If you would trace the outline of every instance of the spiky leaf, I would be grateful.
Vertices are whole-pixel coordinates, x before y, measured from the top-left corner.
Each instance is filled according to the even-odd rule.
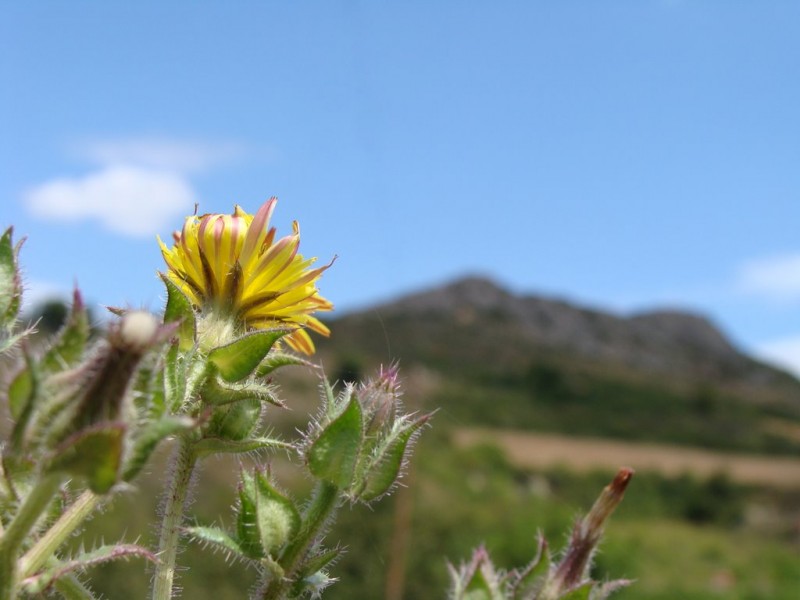
[[[561,600],[589,600],[592,592],[595,586],[595,582],[591,581],[587,581],[566,593],[561,596]]]
[[[10,331],[15,322],[20,308],[22,295],[20,277],[17,262],[17,257],[19,245],[15,248],[12,242],[13,228],[8,228],[0,238],[0,329]]]
[[[7,393],[9,407],[12,417],[18,421],[26,407],[32,400],[35,393],[37,378],[33,376],[34,370],[37,366],[27,355],[26,358],[28,364],[20,370],[10,383]]]
[[[266,553],[273,555],[288,541],[292,539],[298,532],[301,522],[300,514],[292,501],[277,490],[263,473],[256,472],[255,478],[256,505],[259,531],[261,538],[261,546]]]
[[[257,398],[248,398],[232,404],[219,407],[214,410],[209,428],[209,434],[214,437],[237,441],[245,439],[251,435],[259,423],[262,408],[261,404]]]
[[[285,404],[276,396],[274,386],[254,381],[249,381],[242,383],[228,383],[217,377],[210,377],[204,384],[202,388],[202,399],[205,405],[225,405],[253,398],[257,398],[260,402],[272,404],[279,407],[284,408]]]
[[[267,330],[250,333],[226,345],[215,348],[209,354],[209,361],[217,368],[219,373],[224,380],[231,382],[239,381],[250,375],[264,359],[276,341],[288,333],[288,330]]]
[[[131,481],[142,469],[159,443],[167,437],[191,429],[197,424],[189,417],[168,415],[155,421],[148,422],[136,436],[122,477],[124,481]]]
[[[549,549],[544,536],[540,535],[539,538],[537,554],[533,561],[526,566],[519,574],[513,586],[513,596],[514,600],[526,600],[529,598],[537,597],[535,595],[543,586],[551,567],[551,559]]]
[[[164,323],[177,322],[181,322],[177,333],[179,350],[188,351],[194,346],[196,334],[196,316],[189,298],[167,277],[161,274],[161,278],[164,283],[167,290],[167,302],[164,314]]]
[[[25,592],[32,595],[43,593],[56,581],[66,576],[83,571],[90,567],[115,560],[126,559],[134,557],[144,558],[152,562],[157,562],[155,555],[143,547],[131,544],[104,545],[91,551],[80,553],[73,559],[58,563],[33,576],[26,578],[22,583],[22,587]]]
[[[198,542],[209,545],[230,555],[245,559],[250,558],[245,553],[238,542],[222,529],[214,527],[198,527],[190,527],[185,529],[186,534],[193,539]]]
[[[44,370],[53,373],[77,365],[83,357],[89,338],[90,332],[89,315],[78,289],[73,292],[73,301],[71,310],[64,325],[60,331],[53,344],[47,351],[41,361]]]
[[[252,452],[267,449],[280,449],[289,450],[293,448],[292,444],[277,439],[262,437],[238,440],[234,440],[212,437],[208,437],[197,442],[194,447],[195,451],[199,457],[216,454],[224,453],[239,454]]]
[[[354,472],[358,459],[363,436],[362,425],[362,412],[359,404],[355,398],[351,398],[344,411],[325,428],[311,446],[308,452],[308,462],[310,471],[318,478],[325,480],[341,489],[349,488],[353,480]]]
[[[243,472],[242,480],[239,490],[239,504],[237,508],[236,539],[245,556],[252,559],[262,559],[266,553],[262,547],[258,521],[255,484],[252,477]]]
[[[286,366],[302,366],[314,369],[319,368],[315,364],[296,355],[278,352],[272,352],[262,361],[257,370],[258,377],[264,377],[270,374],[279,368]]]

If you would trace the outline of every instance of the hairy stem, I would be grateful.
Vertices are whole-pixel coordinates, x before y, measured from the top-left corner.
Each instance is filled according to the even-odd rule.
[[[0,544],[0,600],[10,600],[16,597],[15,593],[18,581],[17,556],[21,547],[40,516],[46,510],[52,499],[60,488],[63,478],[62,474],[50,474],[42,477],[24,500],[17,513],[4,532]]]
[[[311,501],[306,509],[303,519],[303,523],[297,536],[285,550],[277,561],[283,572],[283,577],[272,575],[264,589],[262,599],[267,600],[277,600],[285,597],[288,590],[294,582],[294,577],[311,547],[318,537],[324,530],[327,523],[338,506],[340,497],[339,490],[336,486],[321,480],[316,486]]]
[[[58,519],[22,558],[19,564],[19,570],[22,577],[30,576],[38,570],[55,552],[62,543],[74,532],[93,511],[100,502],[101,498],[88,490],[82,493],[78,498]]]
[[[167,600],[171,598],[175,572],[176,559],[185,505],[193,472],[197,459],[191,438],[182,437],[179,441],[179,446],[176,452],[171,482],[168,490],[162,518],[158,551],[158,561],[154,577],[152,596],[153,600]]]

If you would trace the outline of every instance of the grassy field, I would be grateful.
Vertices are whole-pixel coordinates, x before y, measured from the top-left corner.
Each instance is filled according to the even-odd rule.
[[[447,584],[446,561],[460,562],[480,543],[485,543],[498,565],[508,568],[523,564],[533,556],[536,532],[542,530],[555,548],[560,547],[575,516],[587,508],[611,476],[609,469],[575,471],[561,461],[533,466],[507,457],[502,447],[484,440],[454,441],[465,433],[441,428],[429,431],[420,448],[405,488],[388,500],[369,507],[345,506],[330,537],[349,549],[332,573],[341,579],[324,597],[335,600],[384,598],[407,599],[443,598]],[[703,599],[724,598],[794,600],[800,587],[800,491],[741,483],[720,474],[705,479],[688,472],[672,476],[645,469],[636,474],[624,502],[609,524],[596,569],[596,577],[630,577],[637,583],[617,596],[620,600]],[[193,544],[182,555],[184,597],[196,599],[245,598],[256,579],[241,563],[229,564],[222,555],[209,555]],[[113,508],[93,522],[89,538],[112,540],[143,529],[158,507],[150,500],[164,456],[134,494],[120,498]],[[236,460],[213,460],[204,465],[192,508],[199,523],[227,523],[237,468]],[[148,582],[147,569],[137,561],[96,570],[98,589],[111,599],[145,598]],[[284,458],[275,457],[271,462],[284,483],[300,498],[308,483],[291,475]]]
[[[709,451],[670,445],[627,442],[596,438],[577,438],[563,435],[463,427],[454,431],[453,440],[459,447],[484,443],[498,446],[515,466],[527,469],[544,469],[561,466],[583,472],[595,470],[611,470],[620,466],[627,466],[640,471],[652,472],[671,477],[689,474],[704,478],[724,474],[739,483],[800,490],[800,458],[780,457]]]

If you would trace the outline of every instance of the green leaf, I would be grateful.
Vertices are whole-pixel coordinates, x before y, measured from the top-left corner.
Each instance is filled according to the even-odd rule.
[[[256,505],[258,526],[261,539],[261,546],[267,554],[273,555],[285,544],[294,538],[299,530],[301,522],[300,514],[292,501],[273,487],[271,483],[263,473],[256,472],[255,478]]]
[[[260,364],[257,370],[258,377],[264,377],[270,374],[279,368],[286,366],[302,366],[317,370],[319,367],[310,361],[295,355],[277,352],[273,352],[268,354],[264,360]]]
[[[173,416],[167,415],[155,421],[147,423],[136,436],[122,477],[123,481],[131,481],[143,468],[159,443],[167,437],[190,429],[196,426],[196,422],[191,418],[183,416]]]
[[[290,331],[288,330],[265,330],[248,334],[226,345],[215,348],[209,353],[209,360],[218,370],[222,378],[229,382],[239,381],[253,373],[276,342]]]
[[[218,407],[213,412],[208,430],[210,435],[214,437],[236,441],[243,440],[251,435],[260,421],[262,407],[258,398],[248,398],[232,404]]]
[[[11,382],[7,392],[9,407],[12,416],[15,420],[19,419],[25,408],[31,400],[35,392],[34,378],[31,371],[32,365],[29,363],[18,372]]]
[[[41,360],[44,371],[51,373],[58,372],[76,365],[82,360],[89,338],[90,332],[89,316],[79,291],[74,290],[72,307],[66,322],[60,331],[53,344],[47,351]]]
[[[164,322],[169,323],[179,321],[180,323],[179,328],[177,332],[179,349],[183,351],[188,351],[194,347],[196,335],[196,316],[190,300],[165,274],[159,274],[167,290],[167,302],[164,314]]]
[[[229,534],[220,528],[212,527],[197,527],[189,527],[184,530],[189,537],[200,543],[209,545],[224,552],[228,555],[231,555],[245,559],[252,558],[247,556],[237,541],[232,538]]]
[[[514,584],[514,591],[513,596],[514,600],[523,600],[534,597],[543,586],[550,571],[551,563],[551,559],[549,549],[546,541],[541,534],[538,541],[538,551],[536,556],[533,561],[526,566],[519,574]]]
[[[251,452],[266,449],[280,449],[289,450],[293,448],[293,444],[275,439],[262,437],[239,440],[232,440],[212,437],[208,437],[197,442],[194,446],[195,451],[199,457],[215,454],[226,453],[238,454]]]
[[[8,392],[9,407],[12,415],[16,420],[12,434],[13,447],[17,450],[21,449],[30,421],[35,412],[41,381],[41,374],[39,370],[39,364],[31,354],[26,345],[23,349],[25,365],[11,383]]]
[[[21,284],[17,261],[19,246],[14,247],[12,242],[13,228],[8,228],[0,238],[0,329],[10,331],[16,320],[20,308],[22,296]]]
[[[137,557],[144,558],[152,562],[157,562],[155,555],[145,548],[131,544],[104,545],[89,552],[82,552],[72,559],[58,563],[35,575],[27,578],[22,583],[23,591],[31,595],[40,594],[44,592],[59,579],[77,572],[81,572],[90,567],[115,560]]]
[[[362,428],[362,414],[360,406],[355,398],[351,398],[344,411],[325,428],[311,446],[308,452],[308,462],[311,473],[341,489],[349,488],[353,480],[355,467],[357,463],[363,435]]]
[[[275,388],[271,385],[253,381],[248,381],[244,383],[227,383],[217,377],[209,377],[201,389],[202,399],[205,404],[219,406],[256,398],[261,402],[266,402],[285,409],[285,405],[275,394]]]
[[[239,490],[239,501],[236,526],[236,539],[245,556],[257,560],[263,558],[266,554],[261,545],[261,538],[258,523],[258,518],[256,506],[256,495],[255,484],[251,476],[243,472],[242,480]]]
[[[561,596],[561,600],[589,600],[592,591],[595,586],[596,582],[592,581],[588,581],[580,585]]]
[[[404,461],[409,443],[420,429],[426,424],[428,419],[424,417],[408,424],[389,439],[387,444],[377,451],[377,455],[365,476],[364,489],[358,496],[361,501],[368,502],[378,499],[389,491],[398,478]]]
[[[174,412],[180,412],[185,398],[185,388],[186,384],[185,371],[185,357],[180,351],[178,343],[173,343],[166,352],[163,373],[163,383],[165,408],[167,407]]]
[[[50,464],[50,471],[59,471],[86,478],[90,489],[97,494],[105,494],[118,480],[118,474],[120,469],[125,431],[125,425],[121,423],[105,423],[98,426],[83,430],[70,437],[57,448]]]
[[[337,548],[321,551],[313,555],[306,560],[302,568],[299,572],[300,577],[308,577],[320,571],[343,554],[343,550]]]

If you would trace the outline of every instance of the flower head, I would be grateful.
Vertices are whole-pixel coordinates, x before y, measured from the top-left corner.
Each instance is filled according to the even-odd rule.
[[[331,311],[334,305],[319,294],[315,283],[330,265],[311,269],[316,258],[305,259],[298,251],[300,238],[298,224],[294,221],[292,234],[276,240],[276,230],[268,225],[277,200],[271,197],[253,216],[236,205],[232,215],[211,214],[188,216],[182,230],[173,234],[175,245],[170,249],[159,239],[161,250],[168,267],[167,277],[180,288],[201,312],[233,320],[243,330],[285,327],[295,329],[284,338],[290,347],[306,354],[313,354],[315,347],[305,328],[327,336],[330,330],[312,315],[318,311]]]

